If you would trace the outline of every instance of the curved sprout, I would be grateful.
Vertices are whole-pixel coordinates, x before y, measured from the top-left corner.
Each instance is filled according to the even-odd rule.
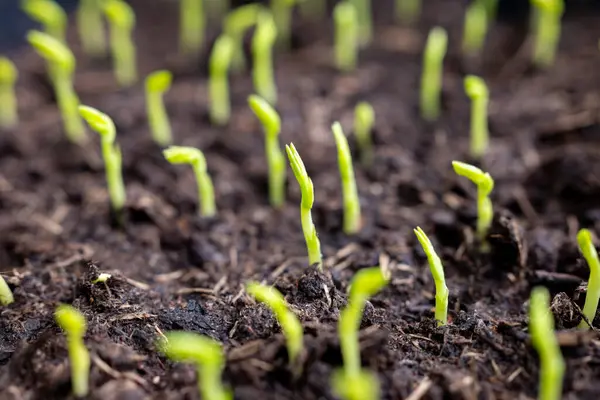
[[[67,338],[67,344],[71,366],[71,371],[72,389],[75,396],[80,397],[87,396],[89,389],[90,356],[83,341],[83,337],[87,328],[85,318],[82,313],[73,307],[68,305],[62,304],[55,310],[55,319],[57,323],[65,333]]]

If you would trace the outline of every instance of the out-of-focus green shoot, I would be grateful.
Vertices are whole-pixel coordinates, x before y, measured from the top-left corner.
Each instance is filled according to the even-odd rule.
[[[532,20],[533,24],[531,28],[534,40],[533,49],[533,64],[540,68],[546,68],[551,66],[554,62],[560,38],[561,30],[561,21],[564,10],[564,0],[530,0],[533,7],[533,16]]]
[[[7,57],[0,57],[0,128],[7,129],[15,127],[18,123],[17,102],[15,91],[15,85],[18,78],[18,72],[14,64]]]
[[[598,305],[600,298],[600,261],[592,239],[592,235],[590,231],[586,229],[581,229],[577,235],[577,240],[580,251],[583,255],[590,269],[590,274],[587,287],[585,305],[584,303],[583,314],[586,317],[590,324],[592,324],[595,318]],[[589,329],[590,327],[586,321],[582,320],[578,327],[581,329]]]
[[[467,8],[465,15],[463,35],[462,49],[465,54],[471,55],[480,53],[483,47],[488,28],[488,12],[483,2],[479,1],[473,1]]]
[[[112,208],[115,213],[120,213],[125,205],[126,199],[126,193],[123,181],[122,172],[122,157],[120,148],[116,141],[116,129],[114,123],[110,117],[96,109],[88,106],[79,106],[79,112],[82,118],[86,120],[91,129],[98,133],[101,139],[101,148],[102,154],[105,164],[105,171],[109,195]]]
[[[84,397],[88,394],[90,363],[90,357],[83,340],[87,326],[84,315],[72,306],[62,304],[58,306],[54,314],[56,322],[65,333],[67,341],[67,347],[69,355],[71,371],[71,381],[73,394],[77,397]]]
[[[472,165],[457,161],[452,161],[453,168],[456,174],[467,178],[477,185],[477,211],[478,215],[476,232],[479,240],[483,243],[485,243],[485,239],[492,222],[493,216],[493,207],[489,196],[494,186],[494,181],[489,173],[485,173],[480,169]]]
[[[546,287],[534,287],[531,293],[529,309],[529,329],[532,343],[538,354],[540,362],[538,400],[560,400],[562,397],[562,390],[565,366],[564,361],[554,329],[554,319],[550,307],[550,295]]]
[[[246,291],[258,301],[268,306],[275,315],[285,335],[288,354],[290,365],[295,365],[299,356],[303,349],[303,328],[298,318],[289,308],[282,294],[274,287],[263,285],[257,282],[251,282],[246,285]]]
[[[172,133],[168,115],[163,100],[163,94],[170,89],[172,81],[172,75],[170,71],[164,70],[160,70],[149,74],[145,81],[146,95],[146,103],[147,113],[153,139],[159,146],[166,146],[172,144]]]
[[[348,377],[343,369],[337,369],[332,372],[331,384],[333,392],[343,400],[380,400],[380,383],[378,377],[374,372],[364,369],[360,370],[351,378]]]
[[[281,129],[281,120],[275,109],[264,99],[256,95],[251,95],[248,99],[249,106],[257,117],[263,127],[265,135],[265,151],[269,172],[269,197],[271,205],[277,208],[282,206],[285,200],[285,184],[286,176],[285,159],[279,143],[279,136]]]
[[[229,11],[231,7],[230,0],[205,0],[206,15],[212,20],[213,19],[219,20],[225,16]]]
[[[8,285],[2,276],[0,276],[0,305],[6,306],[14,302],[14,298],[12,292],[9,287]]]
[[[373,148],[372,133],[375,120],[375,112],[372,106],[366,102],[359,102],[355,108],[354,119],[354,133],[356,137],[357,143],[360,153],[361,162],[364,166],[368,166],[372,163],[373,157]]]
[[[487,12],[487,21],[489,22],[490,26],[496,19],[498,8],[498,0],[474,0],[477,2],[483,5],[484,5],[485,8]]]
[[[243,70],[246,64],[243,45],[245,31],[256,24],[261,14],[267,10],[262,5],[254,3],[238,7],[228,13],[224,20],[223,34],[231,38],[233,46],[231,62],[233,72],[239,72]]]
[[[27,35],[27,40],[33,47],[38,54],[46,60],[48,72],[53,84],[59,108],[60,109],[66,135],[69,140],[75,143],[80,143],[86,138],[85,133],[85,128],[78,113],[79,100],[73,88],[73,78],[75,67],[75,59],[72,53],[63,43],[49,35],[38,31],[30,31]]]
[[[192,166],[196,179],[198,187],[199,199],[199,212],[202,217],[212,217],[216,214],[216,210],[214,188],[210,175],[208,174],[206,160],[204,154],[198,149],[192,147],[176,146],[171,146],[162,152],[168,162],[172,164],[188,164]]]
[[[436,302],[435,311],[435,318],[438,322],[438,326],[443,326],[447,324],[448,297],[449,293],[445,280],[443,265],[432,244],[428,237],[420,227],[417,227],[414,231],[427,257],[430,269],[434,280],[436,291],[435,298]]]
[[[42,25],[46,33],[61,42],[65,43],[66,37],[67,16],[63,8],[58,5],[55,0],[22,0],[22,9],[29,17]]]
[[[204,10],[203,0],[180,0],[180,50],[183,54],[197,56],[202,48],[204,37],[206,18]]]
[[[327,0],[298,0],[301,15],[305,18],[317,20],[317,19],[321,20],[325,18],[327,14]]]
[[[281,48],[287,49],[291,47],[292,25],[292,19],[294,6],[301,0],[270,0],[270,9],[278,32],[277,43]]]
[[[225,365],[225,358],[220,343],[208,337],[191,332],[179,331],[165,332],[163,340],[159,341],[158,346],[161,352],[167,357],[173,361],[191,363],[195,364],[197,368],[199,390],[203,400],[233,400],[233,395],[230,390],[224,388],[221,379],[222,371]]]
[[[322,257],[320,247],[320,242],[311,215],[311,210],[314,203],[314,189],[313,184],[307,173],[302,160],[293,143],[286,146],[286,151],[291,167],[300,187],[302,196],[300,209],[301,215],[301,222],[307,248],[308,252],[309,261],[310,265],[317,264],[318,270],[322,271]]]
[[[421,79],[420,107],[422,117],[428,121],[434,121],[438,119],[440,112],[440,101],[442,89],[443,65],[444,58],[447,50],[447,44],[448,40],[446,31],[440,27],[435,27],[430,31],[424,52],[423,69]]]
[[[136,51],[132,36],[135,25],[135,15],[131,7],[124,0],[104,0],[104,11],[109,22],[110,30],[110,38],[114,72],[118,83],[123,87],[127,87],[133,85],[138,79],[137,72]]]
[[[473,158],[477,159],[481,159],[487,151],[489,141],[488,120],[488,114],[489,92],[487,86],[482,78],[472,75],[468,75],[464,80],[464,85],[465,91],[471,102],[470,131],[470,153]]]
[[[106,54],[106,50],[105,35],[102,17],[102,0],[80,0],[79,6],[77,12],[77,20],[79,31],[80,40],[85,53],[93,57],[98,57]]]
[[[400,22],[404,24],[409,25],[414,24],[418,19],[421,13],[422,4],[422,0],[395,0],[395,7],[396,19]]]
[[[342,186],[344,210],[344,219],[343,226],[344,232],[348,235],[356,234],[360,230],[362,221],[360,204],[354,172],[352,158],[346,137],[339,122],[335,122],[332,126],[332,130],[336,143],[338,155],[338,164]]]
[[[215,41],[209,62],[209,81],[210,117],[212,122],[217,125],[224,125],[229,122],[231,111],[228,77],[228,72],[230,67],[235,46],[233,40],[228,36],[222,35]]]
[[[95,279],[91,280],[92,285],[93,284],[106,283],[112,276],[111,274],[105,273],[100,273]]]
[[[253,62],[254,64],[252,72],[254,87],[257,93],[272,105],[275,105],[277,101],[277,89],[274,76],[273,57],[273,46],[277,37],[277,29],[271,14],[266,12],[260,14],[256,29],[252,40]]]
[[[354,6],[356,11],[356,15],[358,26],[358,41],[361,46],[366,46],[371,43],[373,35],[373,27],[372,4],[371,0],[346,0]]]
[[[335,63],[338,69],[342,71],[352,71],[356,68],[359,48],[359,29],[357,12],[355,6],[351,3],[347,1],[342,1],[335,6],[333,14],[335,23],[335,36],[334,41]]]

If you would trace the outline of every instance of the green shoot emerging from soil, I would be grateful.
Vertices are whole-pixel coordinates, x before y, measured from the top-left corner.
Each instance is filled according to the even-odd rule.
[[[231,67],[234,72],[239,72],[245,68],[245,61],[243,45],[244,34],[246,30],[254,26],[258,21],[260,15],[267,10],[261,4],[247,4],[230,11],[225,18],[224,22],[223,31],[224,35],[232,39],[232,46]]]
[[[173,164],[188,164],[192,166],[197,181],[199,196],[199,212],[202,217],[213,217],[216,213],[215,197],[213,184],[210,176],[207,171],[207,166],[204,154],[199,150],[193,147],[171,146],[162,152],[167,161]]]
[[[208,337],[191,332],[179,331],[166,332],[164,339],[159,342],[160,351],[167,357],[173,361],[178,362],[194,363],[197,367],[199,391],[203,400],[233,400],[233,394],[228,390],[224,388],[221,379],[222,371],[225,364],[225,360],[220,343],[219,343]]]
[[[302,196],[300,210],[302,227],[308,252],[309,264],[317,264],[319,270],[322,270],[322,258],[318,236],[311,215],[311,210],[314,203],[314,189],[313,184],[307,173],[303,162],[294,145],[286,145],[286,151],[291,167],[300,187]]]
[[[2,276],[0,276],[0,305],[6,306],[14,302],[14,298],[12,292],[9,287],[8,285]]]
[[[210,114],[211,121],[217,125],[224,125],[229,122],[231,110],[229,88],[228,77],[228,73],[231,63],[234,47],[233,39],[227,36],[221,35],[215,42],[209,62],[209,82]]]
[[[352,71],[356,68],[358,55],[358,39],[359,29],[357,13],[355,6],[351,3],[346,1],[342,1],[336,5],[334,10],[335,32],[335,42],[334,46],[335,58],[335,63],[337,68],[342,71]]]
[[[180,0],[180,51],[185,54],[196,55],[200,52],[203,43],[206,18],[204,10],[203,0]]]
[[[81,0],[77,13],[77,17],[80,39],[85,53],[91,56],[96,57],[104,55],[106,51],[105,35],[102,17],[102,0]]]
[[[166,146],[172,144],[172,133],[168,115],[163,100],[163,94],[170,89],[172,81],[172,73],[166,70],[161,70],[149,74],[145,81],[146,95],[146,101],[147,113],[153,139],[159,146]]]
[[[372,42],[373,32],[372,0],[345,0],[354,6],[356,12],[356,16],[358,25],[358,33],[357,31],[358,41],[361,46],[365,46]]]
[[[291,44],[292,21],[293,9],[298,0],[270,0],[270,7],[277,30],[278,34],[277,41],[282,48],[289,48]]]
[[[302,17],[309,19],[318,20],[324,19],[327,14],[327,0],[300,0],[299,3],[300,10]]]
[[[591,231],[582,228],[577,235],[577,240],[579,248],[585,259],[590,269],[590,275],[587,288],[585,304],[583,310],[583,314],[591,324],[595,317],[600,297],[600,261],[595,247],[593,243]],[[588,323],[584,320],[579,325],[579,329],[590,329]]]
[[[338,163],[342,185],[344,209],[344,219],[343,228],[345,233],[349,235],[357,233],[361,227],[361,211],[351,154],[346,137],[339,122],[335,122],[332,126],[332,129],[336,143],[338,154]]]
[[[104,0],[104,11],[110,24],[110,36],[113,65],[116,78],[118,83],[123,87],[132,86],[137,80],[136,51],[132,36],[133,31],[135,24],[135,15],[131,7],[125,2],[121,0]]]
[[[105,171],[109,195],[113,211],[117,213],[121,212],[126,202],[126,194],[122,174],[122,157],[120,148],[116,141],[116,129],[112,119],[105,114],[91,107],[85,106],[79,106],[79,113],[92,129],[100,135],[102,155],[105,163]]]
[[[73,142],[78,143],[82,142],[85,138],[85,128],[78,113],[77,108],[79,104],[79,100],[73,88],[73,76],[75,68],[75,59],[71,51],[61,42],[49,35],[36,31],[30,31],[27,35],[27,40],[34,48],[39,55],[45,59],[48,65],[48,71],[54,87],[56,97],[63,121],[65,132],[68,139]]]
[[[69,355],[71,371],[71,377],[73,394],[77,397],[82,397],[87,396],[90,366],[90,357],[83,340],[87,326],[85,318],[83,314],[72,306],[66,305],[59,305],[55,313],[55,319],[57,323],[65,333],[67,340],[67,346]]]
[[[31,18],[42,25],[46,33],[61,42],[65,43],[67,20],[67,16],[64,10],[53,0],[23,0],[22,5],[23,11]]]
[[[532,343],[540,358],[539,387],[538,400],[560,400],[562,396],[563,377],[565,368],[564,360],[554,330],[554,319],[550,307],[550,295],[548,291],[545,287],[534,287],[530,297],[530,307],[529,312],[530,316],[529,325],[529,329]]]
[[[402,23],[410,25],[416,22],[420,15],[421,11],[422,4],[422,0],[395,0],[395,7],[396,19]]]
[[[477,159],[481,159],[487,150],[489,141],[488,122],[488,114],[489,92],[487,86],[482,78],[472,75],[468,75],[464,80],[464,86],[466,94],[471,99],[470,136],[471,140],[470,147],[470,153],[473,158]]]
[[[303,348],[303,328],[298,318],[289,308],[283,296],[278,290],[273,287],[268,286],[255,282],[251,282],[246,285],[246,291],[258,301],[267,305],[275,315],[285,335],[286,339],[288,355],[291,366],[296,363]]]
[[[253,61],[254,64],[252,73],[254,86],[257,93],[272,105],[275,105],[277,101],[277,89],[275,81],[273,66],[273,46],[277,37],[277,29],[273,19],[270,13],[264,12],[260,15],[252,41]]]
[[[462,49],[464,53],[470,55],[479,53],[483,47],[488,28],[488,13],[485,4],[480,1],[473,1],[467,8],[465,15],[463,36]]]
[[[448,40],[446,31],[440,27],[435,27],[430,31],[424,52],[423,69],[421,79],[420,107],[422,117],[428,121],[434,121],[438,119],[440,112],[440,101],[442,88],[443,62],[447,49],[447,44]]]
[[[364,166],[368,166],[372,163],[373,157],[373,152],[372,133],[375,122],[375,112],[372,106],[366,102],[361,102],[355,107],[354,122],[354,131],[358,147],[360,152],[361,162]]]
[[[453,160],[452,165],[456,174],[467,178],[477,185],[477,208],[478,216],[476,229],[478,238],[482,243],[485,243],[485,239],[492,222],[493,216],[493,207],[489,196],[494,186],[494,182],[489,173],[485,173],[480,169],[474,166],[462,162],[454,161]]]
[[[436,291],[435,297],[436,301],[435,312],[435,318],[438,322],[438,326],[443,326],[447,324],[448,297],[449,293],[445,280],[443,265],[432,244],[428,237],[420,227],[417,227],[414,231],[427,257],[431,273],[434,279]]]
[[[0,57],[0,128],[8,129],[16,126],[18,122],[17,101],[15,91],[15,85],[18,78],[18,72],[14,64],[7,57]]]
[[[531,0],[533,16],[532,20],[533,24],[532,30],[534,39],[533,58],[533,62],[537,67],[544,68],[548,67],[554,63],[561,32],[561,21],[564,10],[564,0]]]
[[[251,95],[248,99],[249,106],[262,125],[265,135],[265,150],[269,172],[269,194],[270,202],[273,207],[281,207],[285,199],[285,182],[286,178],[285,159],[279,143],[279,136],[281,129],[281,121],[279,116],[273,107],[266,101],[262,98],[256,95]]]
[[[359,371],[350,379],[346,376],[344,369],[335,369],[331,379],[331,385],[334,393],[343,400],[380,400],[380,385],[377,375],[371,371],[363,369]]]

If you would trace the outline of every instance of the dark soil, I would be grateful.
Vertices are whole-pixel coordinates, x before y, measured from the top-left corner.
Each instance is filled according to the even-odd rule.
[[[71,40],[80,62],[76,85],[83,102],[103,110],[115,119],[123,152],[128,199],[126,225],[120,229],[111,221],[97,134],[83,148],[66,143],[41,59],[26,48],[18,55],[21,125],[0,138],[0,266],[15,295],[15,303],[0,310],[0,399],[70,399],[67,345],[51,314],[60,302],[72,304],[84,312],[90,325],[85,340],[92,354],[91,399],[198,399],[195,374],[192,366],[172,363],[158,355],[154,340],[163,332],[179,328],[209,335],[222,342],[228,355],[224,379],[234,390],[236,399],[332,399],[329,382],[331,371],[342,363],[335,326],[351,276],[360,268],[382,265],[392,273],[391,283],[367,306],[360,333],[363,365],[379,373],[384,399],[466,399],[529,399],[537,395],[538,361],[527,336],[527,301],[532,285],[547,285],[554,295],[553,308],[566,362],[564,399],[598,399],[600,395],[600,343],[596,331],[576,332],[589,270],[576,249],[575,232],[582,226],[600,231],[600,54],[597,47],[600,14],[594,4],[574,2],[565,17],[560,53],[553,68],[539,72],[529,67],[526,10],[504,9],[480,59],[465,60],[459,53],[464,3],[444,0],[427,0],[422,21],[412,30],[392,25],[389,1],[378,5],[376,42],[362,53],[358,71],[343,76],[331,66],[331,23],[297,21],[294,51],[277,57],[277,75],[283,124],[282,142],[295,142],[316,188],[315,218],[325,258],[323,275],[308,266],[299,216],[300,192],[290,173],[287,204],[279,212],[268,206],[262,131],[245,102],[253,87],[248,74],[232,77],[233,119],[226,129],[208,124],[205,63],[179,59],[176,54],[177,10],[172,2],[137,1],[140,75],[161,67],[171,68],[178,78],[166,97],[177,143],[204,149],[215,184],[219,214],[213,221],[197,218],[195,181],[190,168],[169,165],[151,140],[146,123],[142,85],[119,91],[112,78],[109,61],[92,61],[79,54],[74,29]],[[464,74],[480,73],[490,85],[492,100],[490,107],[491,147],[481,166],[497,180],[492,196],[497,214],[489,239],[493,252],[481,255],[473,241],[475,214],[474,187],[453,174],[449,161],[467,159],[469,104],[461,86]],[[331,123],[339,119],[350,134],[353,106],[360,100],[370,101],[376,109],[376,161],[371,168],[355,167],[364,215],[364,230],[354,238],[341,233],[341,193]],[[428,29],[437,24],[447,27],[452,41],[444,72],[444,114],[438,123],[429,125],[419,119],[417,107],[421,52]],[[273,315],[246,295],[242,286],[249,280],[261,280],[279,288],[304,323],[306,348],[302,375],[296,380],[288,369],[283,337]],[[438,329],[433,319],[434,285],[423,253],[411,231],[418,224],[428,233],[444,262],[450,295],[450,325]],[[106,285],[89,283],[99,271],[114,274]]]

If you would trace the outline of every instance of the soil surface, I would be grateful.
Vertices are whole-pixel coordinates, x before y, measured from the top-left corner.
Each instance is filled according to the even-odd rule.
[[[58,303],[70,303],[85,313],[89,326],[85,341],[92,354],[90,399],[198,399],[194,367],[172,363],[158,354],[155,342],[165,330],[186,329],[221,340],[228,356],[224,379],[239,399],[333,399],[329,383],[332,370],[342,364],[335,326],[354,272],[378,264],[392,273],[389,286],[368,303],[361,326],[362,363],[379,374],[384,399],[526,399],[537,397],[538,359],[529,342],[527,302],[532,285],[546,285],[554,296],[552,305],[567,366],[564,399],[598,399],[600,395],[600,342],[596,331],[576,331],[589,270],[576,248],[575,233],[582,226],[600,232],[600,53],[597,46],[600,17],[596,4],[573,2],[564,19],[561,47],[555,66],[544,72],[530,68],[526,10],[502,9],[481,57],[466,59],[459,53],[464,2],[426,0],[423,19],[411,29],[391,22],[391,1],[378,3],[376,40],[361,53],[358,71],[342,75],[331,66],[331,22],[296,20],[293,51],[276,56],[279,108],[283,121],[282,144],[294,141],[314,183],[316,199],[313,212],[324,255],[324,274],[308,266],[299,215],[300,189],[289,172],[286,206],[276,211],[268,205],[262,130],[245,102],[253,87],[248,72],[231,77],[233,117],[227,128],[212,127],[207,118],[206,50],[198,62],[177,57],[177,7],[172,1],[133,1],[138,13],[137,42],[141,76],[157,68],[171,68],[177,77],[166,98],[177,144],[196,146],[205,152],[216,191],[219,216],[207,221],[196,216],[196,184],[190,168],[168,164],[151,140],[146,121],[142,83],[123,91],[115,85],[108,60],[90,60],[80,53],[74,26],[69,38],[79,63],[75,85],[83,103],[101,109],[116,120],[128,197],[125,226],[116,226],[111,218],[97,134],[90,132],[88,144],[75,147],[64,140],[59,115],[40,59],[28,48],[15,55],[21,74],[18,91],[21,119],[18,129],[0,136],[0,270],[14,291],[15,303],[0,310],[0,399],[71,399],[66,343],[52,316]],[[475,188],[452,172],[450,160],[468,161],[469,103],[461,84],[466,73],[481,74],[490,87],[491,148],[480,165],[494,177],[495,223],[489,235],[491,253],[482,255],[474,241]],[[360,234],[350,238],[342,233],[341,190],[331,123],[339,119],[350,135],[354,105],[364,99],[376,109],[376,160],[371,167],[355,165],[365,224]],[[422,48],[428,30],[436,24],[448,28],[451,46],[445,62],[442,118],[435,124],[422,123],[417,110]],[[252,279],[277,286],[304,324],[303,373],[296,379],[288,369],[284,340],[272,313],[246,296],[242,285]],[[422,251],[411,230],[420,225],[431,238],[444,263],[450,295],[450,323],[438,329],[433,319],[434,285]],[[99,271],[113,275],[105,284],[90,284]],[[213,27],[208,39],[213,40],[218,30]]]

